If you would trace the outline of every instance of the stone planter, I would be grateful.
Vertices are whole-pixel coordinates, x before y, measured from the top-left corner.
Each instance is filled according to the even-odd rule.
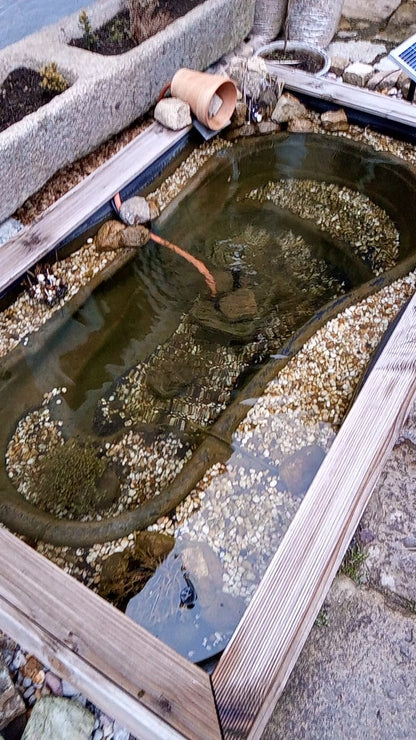
[[[107,57],[68,45],[66,41],[80,33],[78,26],[78,13],[0,51],[0,82],[14,69],[25,66],[39,70],[46,62],[55,61],[62,72],[72,83],[69,89],[38,110],[0,133],[0,222],[10,215],[60,168],[80,158],[149,110],[156,102],[160,92],[180,67],[205,69],[243,40],[252,29],[255,0],[207,0],[131,51],[114,57]],[[86,9],[94,29],[116,14],[121,6],[120,0],[104,0]]]
[[[285,17],[287,6],[287,0],[256,0],[255,7],[254,25],[252,31],[253,35],[262,37],[266,41],[270,41],[276,38],[280,31]]]
[[[293,41],[298,41],[324,48],[330,43],[338,27],[342,12],[343,0],[300,0],[290,0],[289,12],[288,35],[289,39]]]

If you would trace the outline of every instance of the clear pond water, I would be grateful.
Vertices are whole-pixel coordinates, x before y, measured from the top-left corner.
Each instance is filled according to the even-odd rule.
[[[22,350],[16,365],[9,365],[0,382],[2,417],[2,454],[9,459],[0,472],[3,517],[7,524],[25,528],[29,537],[38,512],[36,487],[45,459],[68,438],[92,444],[98,456],[106,460],[120,487],[106,511],[90,512],[89,520],[116,520],[162,492],[185,465],[215,419],[271,354],[279,353],[297,330],[319,313],[325,304],[369,281],[413,254],[414,237],[406,215],[414,201],[415,183],[410,171],[396,160],[349,143],[325,137],[283,136],[231,148],[215,156],[154,225],[154,230],[204,261],[216,279],[218,294],[214,300],[200,274],[178,256],[151,242],[140,250],[134,260],[93,293],[78,312],[62,318],[61,328],[35,352]],[[277,454],[279,437],[290,427],[302,450],[307,446],[307,434],[292,419],[277,419],[275,458],[263,456],[261,435],[249,453],[241,450],[238,435],[230,448],[231,479],[224,484],[233,494],[220,500],[214,489],[206,494],[207,509],[196,505],[195,522],[179,524],[174,551],[128,609],[128,613],[192,660],[200,660],[225,646],[271,556],[301,501],[305,486],[281,496],[259,525],[249,520],[261,510],[261,501],[275,487],[282,461]],[[52,507],[48,526],[63,533],[67,523],[73,533],[90,525],[60,518],[66,512]],[[331,429],[319,428],[315,448],[309,450],[315,470],[332,438]],[[182,602],[187,588],[194,591],[194,602]],[[82,567],[88,576],[88,560]]]

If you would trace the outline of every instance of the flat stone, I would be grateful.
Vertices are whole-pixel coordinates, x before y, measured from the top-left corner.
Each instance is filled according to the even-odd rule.
[[[388,74],[396,71],[399,69],[397,63],[388,56],[383,56],[379,61],[374,64],[375,71],[379,72],[384,72]]]
[[[271,120],[277,123],[286,123],[295,118],[303,118],[307,116],[307,109],[296,97],[288,93],[281,95],[272,113]]]
[[[321,116],[321,120],[324,130],[329,131],[345,131],[349,129],[349,125],[346,113],[342,108],[338,110],[331,110],[324,112]]]
[[[325,457],[325,451],[318,445],[314,444],[303,447],[287,457],[280,465],[279,473],[280,485],[283,490],[288,490],[295,496],[303,495],[309,487],[319,468]]]
[[[254,293],[248,288],[241,288],[232,292],[220,299],[219,304],[220,311],[228,321],[240,321],[256,317],[258,312],[258,308]]]
[[[359,0],[344,0],[342,12],[346,18],[382,21],[388,19],[395,10],[399,7],[401,0],[370,0],[364,3]]]
[[[375,591],[357,588],[346,576],[336,579],[328,595],[322,620],[314,626],[285,689],[265,730],[262,740],[307,738],[311,740],[332,740],[343,738],[386,740],[390,738],[416,738],[416,715],[414,707],[414,688],[416,680],[416,620],[414,616],[391,610],[385,605],[383,597]]]
[[[344,73],[343,78],[344,82],[357,86],[361,87],[365,87],[365,86],[372,75],[373,69],[371,65],[358,62],[356,62],[348,66]]]
[[[368,556],[365,562],[365,569],[371,581],[388,593],[416,603],[416,549],[409,545],[416,536],[416,452],[414,444],[405,440],[392,451],[362,519],[362,527],[369,530],[374,534],[374,538],[365,549]]]
[[[26,711],[24,702],[18,690],[14,685],[7,666],[0,657],[0,729],[4,728],[16,718]]]
[[[401,73],[397,68],[396,71],[388,73],[383,72],[379,72],[371,77],[367,84],[368,89],[375,90],[379,92],[385,92],[391,89],[396,86]]]
[[[170,98],[164,98],[157,103],[154,112],[154,118],[165,127],[172,130],[179,130],[185,127],[192,124],[191,112],[189,104],[179,99],[179,98],[172,97]]]
[[[124,201],[121,206],[119,212],[120,218],[126,225],[130,226],[148,223],[151,217],[149,205],[146,199],[140,196],[135,196]]]
[[[288,131],[292,133],[309,133],[313,132],[313,124],[311,120],[307,118],[299,118],[297,117],[290,120],[288,124]]]
[[[340,56],[332,56],[331,61],[330,72],[334,73],[337,76],[342,76],[343,72],[349,65],[350,61],[348,57]]]
[[[416,2],[407,2],[399,5],[399,6],[390,19],[388,26],[388,28],[395,27],[405,28],[412,25],[416,24]]]
[[[266,121],[262,121],[258,123],[257,128],[259,134],[262,135],[279,132],[281,128],[280,125],[272,121]]]
[[[59,738],[59,740],[89,740],[93,729],[95,720],[93,714],[78,703],[61,697],[42,697],[34,706],[21,740],[38,740],[42,738]]]
[[[387,50],[385,45],[380,43],[374,43],[367,41],[362,40],[358,41],[347,41],[349,42],[336,41],[330,44],[328,48],[328,52],[331,58],[336,57],[341,57],[349,59],[352,62],[359,62],[367,64],[372,64],[380,55],[385,55]]]

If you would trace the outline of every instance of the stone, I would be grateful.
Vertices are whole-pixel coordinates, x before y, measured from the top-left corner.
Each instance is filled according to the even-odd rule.
[[[150,237],[150,230],[142,225],[138,225],[134,226],[127,226],[121,234],[121,244],[126,247],[140,247],[144,245],[149,241]]]
[[[367,84],[367,88],[371,90],[375,90],[379,92],[385,92],[396,86],[397,83],[400,76],[400,70],[395,70],[397,71],[389,73],[383,72],[379,72],[371,77]]]
[[[399,7],[401,0],[368,0],[368,2],[362,3],[361,0],[344,0],[342,13],[346,18],[379,21],[387,20],[398,7]]]
[[[14,685],[7,666],[0,657],[0,730],[8,725],[14,720],[26,711],[25,705],[21,695],[18,690]]]
[[[331,43],[328,48],[328,52],[331,58],[337,57],[346,58],[352,63],[355,62],[359,62],[367,64],[372,64],[376,59],[382,55],[385,55],[387,50],[385,45],[380,43],[373,43],[369,41],[362,40],[356,41],[352,41],[344,42],[338,41]]]
[[[305,738],[312,740],[330,740],[349,738],[356,740],[416,737],[416,716],[414,706],[414,688],[416,680],[416,620],[414,615],[407,615],[386,606],[382,595],[372,590],[358,587],[344,575],[334,581],[324,605],[324,621],[315,624],[263,735],[262,740]]]
[[[22,667],[21,672],[24,677],[30,679],[30,681],[37,685],[43,684],[45,677],[45,673],[43,669],[43,665],[39,662],[35,656],[29,656],[25,665]]]
[[[288,93],[284,93],[279,99],[272,113],[271,120],[277,123],[286,123],[295,118],[303,118],[307,117],[307,109],[296,97]]]
[[[329,110],[325,112],[321,115],[321,120],[324,130],[329,131],[344,131],[348,130],[349,126],[347,116],[344,109],[340,109],[336,110]]]
[[[45,685],[53,695],[57,696],[62,696],[63,692],[61,679],[55,674],[50,671],[46,673],[45,681]]]
[[[272,133],[278,133],[281,129],[280,125],[272,121],[266,121],[262,121],[258,123],[257,128],[259,135],[266,135]]]
[[[89,740],[94,726],[94,718],[93,714],[76,702],[65,698],[48,696],[40,699],[34,706],[21,740],[38,740],[42,738],[65,740]]]
[[[325,456],[325,451],[318,445],[308,445],[296,451],[282,462],[279,469],[279,479],[280,485],[283,490],[289,490],[295,496],[301,496],[306,492],[310,485]]]
[[[332,56],[331,61],[330,72],[334,73],[337,77],[341,76],[349,64],[350,62],[348,58],[343,56]]]
[[[246,123],[247,117],[247,106],[245,102],[241,101],[237,101],[235,109],[231,119],[231,123],[234,128],[238,128],[242,126]]]
[[[124,226],[120,221],[114,220],[108,220],[100,228],[94,240],[95,246],[98,251],[104,251],[117,249],[122,246],[121,239],[121,234],[124,230]]]
[[[405,441],[394,448],[386,464],[381,477],[373,493],[361,522],[362,527],[369,530],[374,534],[374,538],[365,549],[367,556],[365,566],[372,583],[396,600],[404,600],[416,603],[416,551],[412,544],[416,534],[416,447],[409,441]]]
[[[389,56],[384,56],[377,62],[373,65],[376,72],[384,72],[388,74],[394,72],[398,70],[398,66],[396,62],[388,57]]]
[[[219,304],[220,311],[229,322],[241,321],[255,317],[258,312],[258,308],[254,293],[250,288],[239,288],[220,299]]]
[[[125,225],[130,226],[148,223],[150,220],[150,208],[146,198],[139,196],[134,196],[124,201],[121,205],[119,213],[120,218]]]
[[[373,69],[371,65],[359,62],[355,62],[347,67],[344,73],[343,77],[343,81],[349,84],[355,85],[361,87],[365,87],[373,72]]]
[[[247,137],[251,136],[256,135],[257,131],[256,126],[250,123],[247,123],[242,126],[238,128],[228,130],[224,132],[224,136],[228,141],[232,141],[241,137]]]
[[[407,74],[403,71],[404,72],[401,72],[397,81],[397,86],[401,93],[406,100],[409,92],[410,84],[411,81]]]
[[[148,202],[150,216],[150,220],[152,221],[157,218],[160,214],[160,210],[157,204],[154,200],[150,199],[146,202]]]
[[[313,132],[313,124],[311,120],[307,118],[297,118],[297,117],[290,120],[288,124],[288,131],[292,133],[309,133]]]
[[[21,222],[14,218],[8,218],[0,224],[0,246],[6,242],[18,233],[23,227]]]
[[[189,104],[175,97],[171,97],[169,98],[164,98],[157,103],[154,112],[154,118],[165,127],[172,130],[179,130],[187,126],[192,124],[191,110]]]
[[[405,29],[416,24],[416,2],[406,2],[401,4],[400,4],[395,13],[391,17],[387,28],[390,29],[395,26],[399,28],[403,28]],[[411,36],[408,33],[406,37]]]

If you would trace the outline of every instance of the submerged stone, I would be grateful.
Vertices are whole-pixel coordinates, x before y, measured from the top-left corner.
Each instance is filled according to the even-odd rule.
[[[325,456],[325,452],[319,445],[313,444],[304,447],[296,451],[280,464],[279,474],[280,482],[284,490],[288,490],[295,496],[303,495],[307,491],[321,464]]]
[[[220,299],[219,304],[220,310],[227,320],[234,322],[242,321],[255,318],[258,312],[258,308],[254,292],[248,288],[240,288],[227,295]]]

